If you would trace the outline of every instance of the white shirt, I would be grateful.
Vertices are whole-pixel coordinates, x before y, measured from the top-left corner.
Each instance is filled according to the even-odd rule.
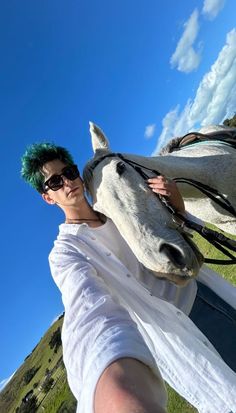
[[[236,375],[223,361],[208,340],[183,312],[170,303],[153,295],[143,281],[147,280],[147,273],[133,256],[133,265],[124,256],[124,248],[130,249],[118,232],[111,220],[108,224],[111,236],[110,243],[105,226],[93,229],[84,224],[80,225],[62,224],[54,247],[49,257],[52,275],[62,294],[62,298],[65,308],[65,314],[62,335],[64,360],[67,370],[69,384],[78,402],[78,412],[83,413],[93,413],[93,400],[97,382],[104,369],[113,361],[122,357],[134,357],[148,365],[159,375],[158,367],[163,378],[180,394],[202,413],[223,413],[236,412]],[[224,291],[230,302],[236,302],[236,289],[211,271],[203,269],[201,281],[213,280],[217,290]],[[115,237],[119,249],[123,245],[122,257],[119,252],[110,250]],[[162,403],[165,407],[166,397],[163,393]],[[155,294],[160,281],[156,279]],[[161,293],[166,300],[167,295]]]
[[[96,228],[87,227],[88,233],[92,237],[96,237],[96,243],[103,245],[117,258],[124,264],[129,271],[136,279],[145,284],[145,288],[148,288],[152,294],[171,303],[183,311],[187,315],[190,313],[197,293],[197,284],[195,280],[190,281],[186,287],[180,287],[166,280],[157,279],[153,274],[153,273],[146,268],[139,262],[134,254],[111,220],[108,218],[105,224]],[[109,266],[109,259],[108,264]]]

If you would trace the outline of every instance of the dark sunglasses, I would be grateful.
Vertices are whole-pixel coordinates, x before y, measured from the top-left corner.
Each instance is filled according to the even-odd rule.
[[[50,189],[54,191],[56,191],[63,187],[64,183],[63,177],[72,181],[79,177],[80,175],[79,171],[76,165],[70,165],[72,166],[67,166],[62,170],[61,174],[56,174],[51,176],[48,180],[44,182],[43,186],[44,192],[46,192]]]

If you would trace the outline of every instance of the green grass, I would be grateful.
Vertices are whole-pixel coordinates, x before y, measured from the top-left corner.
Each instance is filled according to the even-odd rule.
[[[38,413],[43,412],[54,413],[61,409],[62,411],[62,406],[65,410],[67,409],[70,413],[74,413],[76,410],[76,402],[69,388],[67,383],[65,371],[61,375],[55,386],[51,389],[50,393],[46,396],[38,410]]]
[[[224,259],[224,260],[228,258],[225,256],[214,247],[197,234],[194,236],[194,240],[206,258]],[[222,277],[226,279],[234,285],[236,285],[236,265],[221,265],[209,264],[208,266],[214,270],[215,271],[222,275]],[[224,233],[224,235],[236,240],[236,236],[232,236],[231,234]],[[216,228],[211,225],[208,225],[208,227],[217,230]]]
[[[34,395],[37,396],[39,407],[36,412],[56,413],[64,401],[64,413],[68,410],[70,413],[75,413],[75,400],[68,387],[64,365],[62,361],[62,350],[60,346],[56,354],[49,346],[49,342],[52,335],[62,323],[62,319],[55,322],[48,330],[30,355],[26,357],[25,361],[15,374],[8,384],[0,394],[0,413],[15,413],[16,408],[20,405],[23,397],[32,389],[34,390]],[[54,380],[54,385],[46,395],[41,388],[46,376],[46,369],[54,370],[51,376]],[[34,367],[40,368],[30,382],[26,385],[24,382],[24,376],[27,370],[28,370]],[[32,386],[36,383],[38,383],[37,387]]]

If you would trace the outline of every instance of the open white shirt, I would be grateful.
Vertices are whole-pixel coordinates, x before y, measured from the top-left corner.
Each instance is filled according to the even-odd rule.
[[[78,413],[93,413],[94,392],[99,378],[107,366],[113,361],[123,357],[133,357],[149,365],[159,376],[159,369],[163,378],[180,394],[202,413],[223,413],[236,412],[236,374],[227,366],[207,339],[186,315],[191,309],[196,293],[196,285],[194,281],[187,286],[181,289],[168,282],[155,279],[137,260],[113,223],[109,220],[99,228],[91,228],[86,224],[61,224],[59,234],[49,258],[52,275],[62,294],[62,298],[65,308],[65,316],[62,332],[63,354],[71,389],[78,401]],[[203,267],[198,278],[210,287],[231,305],[236,306],[236,289],[211,270]],[[166,396],[163,391],[162,403],[165,407]]]

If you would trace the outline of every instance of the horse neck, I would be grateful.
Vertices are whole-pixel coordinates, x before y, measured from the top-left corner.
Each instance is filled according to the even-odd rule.
[[[172,177],[179,176],[185,176],[188,170],[188,175],[193,173],[197,180],[197,175],[202,176],[202,172],[203,162],[201,162],[201,158],[194,158],[194,163],[192,158],[190,158],[171,155],[161,156],[159,155],[151,157],[145,157],[137,155],[123,154],[124,157],[137,163],[145,167],[155,170],[160,173],[164,175]]]

